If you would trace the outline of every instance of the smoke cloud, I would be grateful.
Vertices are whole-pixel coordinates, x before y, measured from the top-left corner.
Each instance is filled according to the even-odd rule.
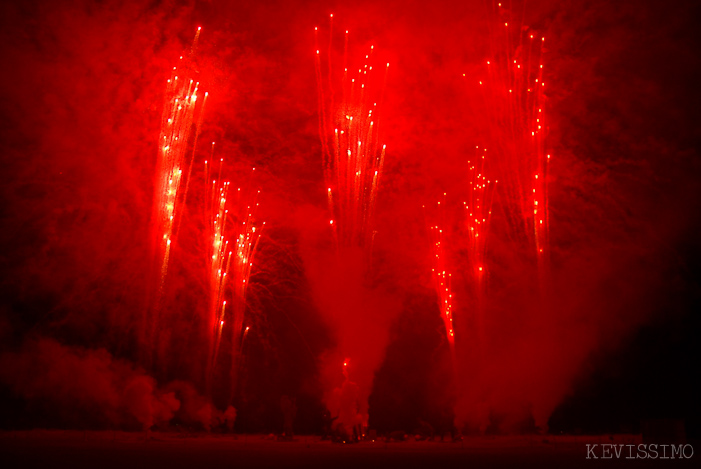
[[[159,390],[154,379],[125,361],[116,359],[104,349],[94,350],[64,346],[52,339],[41,338],[26,341],[18,351],[0,353],[0,381],[11,390],[14,395],[23,399],[28,407],[38,409],[51,424],[95,428],[106,426],[114,428],[141,428],[146,429],[167,424],[181,407],[181,402],[176,397],[175,392]]]

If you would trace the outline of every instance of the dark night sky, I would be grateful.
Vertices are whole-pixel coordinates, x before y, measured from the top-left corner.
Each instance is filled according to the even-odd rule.
[[[165,81],[177,57],[190,45],[197,26],[203,26],[197,61],[200,78],[210,94],[201,142],[213,142],[230,163],[228,177],[236,181],[254,165],[262,194],[259,215],[268,227],[257,258],[250,294],[252,334],[245,347],[244,373],[236,400],[241,431],[271,431],[280,427],[279,398],[284,393],[298,396],[298,431],[319,431],[323,396],[334,383],[326,368],[340,342],[353,341],[376,373],[369,422],[381,430],[412,430],[419,418],[438,423],[453,403],[447,346],[430,282],[429,243],[421,208],[445,193],[463,196],[467,154],[479,140],[481,114],[465,74],[475,73],[487,55],[488,2],[197,2],[4,2],[1,8],[0,138],[2,142],[0,214],[0,389],[5,427],[130,425],[117,415],[131,402],[118,383],[141,375],[159,397],[174,389],[194,406],[201,398],[201,334],[193,333],[206,291],[196,195],[192,196],[168,287],[174,346],[168,363],[159,370],[142,370],[138,364],[136,332],[147,294],[149,220]],[[498,210],[490,237],[488,298],[492,349],[484,371],[461,378],[487,397],[496,427],[508,432],[522,425],[524,408],[550,416],[550,430],[621,431],[646,418],[685,418],[689,433],[699,429],[699,227],[700,63],[697,2],[533,0],[527,4],[525,22],[547,37],[547,105],[550,112],[548,144],[553,156],[550,186],[552,288],[547,309],[534,304],[532,262],[500,227],[506,225]],[[325,262],[328,225],[319,141],[312,27],[326,28],[332,11],[336,28],[351,30],[351,60],[373,43],[381,60],[391,62],[384,125],[387,160],[377,206],[378,229],[373,287],[365,292],[373,306],[347,319],[328,314],[330,299]],[[183,410],[178,417],[185,424],[198,420]]]

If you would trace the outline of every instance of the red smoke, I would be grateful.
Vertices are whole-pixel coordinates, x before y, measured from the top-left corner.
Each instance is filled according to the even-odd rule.
[[[127,362],[115,359],[105,350],[88,350],[63,346],[51,339],[28,340],[18,352],[7,352],[0,355],[0,381],[14,393],[30,402],[48,421],[64,425],[82,427],[142,428],[146,429],[167,424],[182,405],[173,392],[158,391],[155,380]]]

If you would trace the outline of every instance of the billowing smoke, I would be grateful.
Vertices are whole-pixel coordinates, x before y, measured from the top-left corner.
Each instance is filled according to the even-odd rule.
[[[317,306],[327,325],[334,345],[323,353],[319,360],[325,402],[334,415],[338,416],[339,404],[333,400],[346,379],[357,384],[359,389],[358,402],[349,405],[358,406],[359,417],[367,420],[368,402],[376,372],[382,363],[390,335],[390,328],[400,311],[400,299],[386,290],[385,285],[372,285],[372,272],[366,272],[365,253],[359,248],[346,248],[338,252],[333,245],[327,250],[319,250],[320,240],[316,238],[313,249],[307,244],[303,252],[306,270]],[[328,223],[318,224],[326,228]]]
[[[189,383],[177,380],[159,387],[154,378],[127,361],[115,358],[105,349],[95,350],[65,346],[50,338],[27,339],[18,351],[8,351],[0,354],[0,383],[9,389],[13,397],[18,399],[29,413],[38,413],[48,426],[88,428],[137,429],[167,428],[171,426],[177,426],[193,430],[208,430],[235,421],[236,413],[232,406],[225,414],[219,411]]]
[[[85,427],[140,428],[146,429],[167,424],[181,407],[181,402],[172,391],[158,390],[155,380],[126,361],[116,359],[104,349],[92,350],[76,347],[63,346],[53,339],[41,338],[26,341],[18,351],[1,353],[0,358],[0,382],[9,388],[15,397],[21,398],[29,409],[38,409],[42,416],[53,425]]]

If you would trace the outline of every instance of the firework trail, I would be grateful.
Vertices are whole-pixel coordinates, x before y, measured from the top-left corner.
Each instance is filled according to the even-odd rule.
[[[496,328],[487,328],[485,283],[488,279],[488,267],[486,260],[489,226],[494,200],[497,194],[505,215],[505,233],[511,242],[508,248],[521,253],[533,253],[527,257],[536,259],[540,298],[538,306],[526,320],[536,325],[549,306],[546,286],[549,252],[548,183],[550,155],[546,151],[547,126],[545,85],[543,79],[545,48],[545,38],[523,24],[523,13],[520,21],[512,18],[510,11],[495,3],[489,23],[489,54],[477,73],[469,80],[479,91],[477,110],[480,117],[475,127],[488,149],[476,147],[474,159],[469,160],[469,193],[465,202],[467,251],[472,282],[472,309],[474,317],[474,343],[461,357],[459,377],[481,375],[488,369],[490,348],[498,337]],[[464,378],[457,381],[462,403],[456,409],[456,423],[472,420],[484,429],[489,421],[489,407]],[[500,191],[496,193],[497,177]]]
[[[389,63],[379,71],[373,64],[374,45],[365,57],[363,66],[349,71],[347,58],[348,42],[348,30],[345,34],[340,100],[336,102],[336,92],[333,85],[335,72],[332,62],[332,39],[333,30],[331,26],[329,36],[329,45],[326,68],[322,67],[321,52],[318,45],[318,29],[315,27],[316,55],[316,72],[320,120],[319,127],[329,208],[332,218],[330,223],[339,246],[367,246],[370,250],[372,246],[374,209],[385,156],[385,146],[380,143],[380,120],[384,90]]]
[[[164,284],[168,269],[172,246],[176,239],[181,218],[181,212],[186,200],[197,141],[203,121],[204,109],[208,93],[202,95],[199,82],[195,80],[196,72],[193,61],[201,28],[199,27],[188,55],[181,56],[178,65],[174,66],[170,77],[167,82],[159,142],[153,214],[154,246],[158,277],[154,303],[152,306],[148,338],[149,346],[153,346],[156,340],[156,332],[159,328],[161,302]]]
[[[468,189],[467,200],[463,203],[465,211],[465,222],[468,257],[472,274],[476,279],[476,283],[481,286],[486,270],[485,258],[487,245],[489,221],[491,217],[495,186],[498,181],[489,179],[485,173],[485,161],[487,152],[486,148],[480,149],[478,145],[475,150],[474,158],[468,161]]]
[[[246,296],[256,251],[263,223],[257,228],[255,221],[255,212],[259,190],[253,197],[249,197],[239,186],[232,195],[229,182],[222,181],[223,158],[219,160],[218,169],[213,168],[214,164],[212,160],[205,161],[205,210],[209,230],[210,248],[208,253],[209,265],[210,302],[208,320],[209,341],[210,345],[206,370],[206,380],[208,389],[211,393],[212,372],[217,362],[223,332],[226,328],[230,331],[231,349],[231,398],[233,398],[241,349],[244,336],[249,329],[244,327],[244,318],[246,307]],[[231,244],[227,236],[231,236]]]
[[[442,201],[437,202],[434,218],[436,222],[430,224],[431,251],[433,284],[438,298],[440,314],[445,326],[447,339],[450,347],[452,366],[458,393],[465,395],[469,388],[461,377],[474,375],[485,350],[484,290],[487,271],[486,258],[488,234],[496,183],[485,175],[486,150],[476,146],[474,157],[468,161],[467,188],[467,195],[463,205],[465,220],[463,227],[451,236],[452,223],[444,192]],[[467,252],[466,280],[471,288],[461,290],[467,296],[461,309],[454,308],[454,298],[448,246],[447,242],[452,242],[454,248],[458,248]],[[456,411],[455,422],[459,428],[462,418]],[[456,328],[454,321],[457,310],[461,311]],[[466,313],[468,303],[470,314]],[[458,344],[456,349],[456,334]]]
[[[449,343],[453,357],[455,356],[455,335],[453,323],[453,297],[451,285],[452,280],[452,276],[447,265],[448,257],[447,253],[446,240],[447,236],[444,232],[445,220],[444,221],[445,205],[445,198],[446,194],[444,193],[443,203],[437,201],[437,215],[436,217],[439,221],[429,226],[429,232],[431,239],[432,274],[434,286],[438,299],[440,313],[446,329],[446,337]]]
[[[497,181],[489,179],[485,173],[487,149],[476,146],[474,157],[468,161],[468,187],[467,200],[463,202],[465,213],[465,238],[468,256],[468,278],[472,279],[473,310],[475,315],[478,341],[481,345],[484,339],[484,299],[485,279],[487,272],[486,256],[489,226]]]
[[[481,316],[484,280],[487,270],[485,261],[490,218],[494,199],[494,190],[497,182],[487,178],[484,172],[486,149],[480,149],[477,145],[474,158],[468,161],[468,190],[466,199],[463,203],[465,214],[465,234],[458,243],[467,250],[468,276],[472,281],[476,316]],[[437,222],[429,226],[432,250],[432,270],[434,281],[434,287],[438,296],[441,316],[444,320],[448,341],[454,349],[455,331],[453,324],[454,314],[453,310],[452,275],[448,267],[448,255],[446,243],[447,234],[446,229],[451,224],[446,222],[446,193],[441,201],[437,202]],[[482,320],[478,321],[481,328]]]
[[[363,421],[367,420],[368,398],[386,332],[381,318],[368,319],[364,329],[367,335],[354,328],[374,306],[367,303],[370,286],[364,280],[371,268],[374,237],[374,220],[378,191],[383,174],[385,147],[382,143],[381,120],[383,113],[383,100],[389,64],[376,65],[374,46],[370,46],[359,66],[348,64],[348,31],[345,31],[342,59],[337,61],[333,46],[333,15],[331,15],[327,50],[322,51],[319,46],[319,30],[315,27],[315,66],[318,96],[319,132],[322,150],[323,169],[330,214],[330,227],[333,233],[336,250],[336,263],[329,262],[325,267],[333,280],[331,287],[335,293],[328,307],[328,315],[336,320],[339,345],[338,356],[351,357],[356,364],[353,373],[357,378],[359,394],[358,409]],[[370,346],[365,343],[374,331],[376,343]],[[331,392],[327,405],[333,408]]]
[[[510,12],[499,3],[494,7],[494,13],[497,18],[490,30],[490,58],[485,61],[484,77],[477,81],[483,100],[484,116],[482,135],[489,140],[489,147],[497,160],[497,170],[504,182],[505,207],[511,227],[526,237],[533,245],[539,256],[548,250],[548,203],[547,184],[550,155],[546,153],[545,143],[547,132],[543,75],[544,47],[544,38],[526,26],[520,25],[511,19]]]

